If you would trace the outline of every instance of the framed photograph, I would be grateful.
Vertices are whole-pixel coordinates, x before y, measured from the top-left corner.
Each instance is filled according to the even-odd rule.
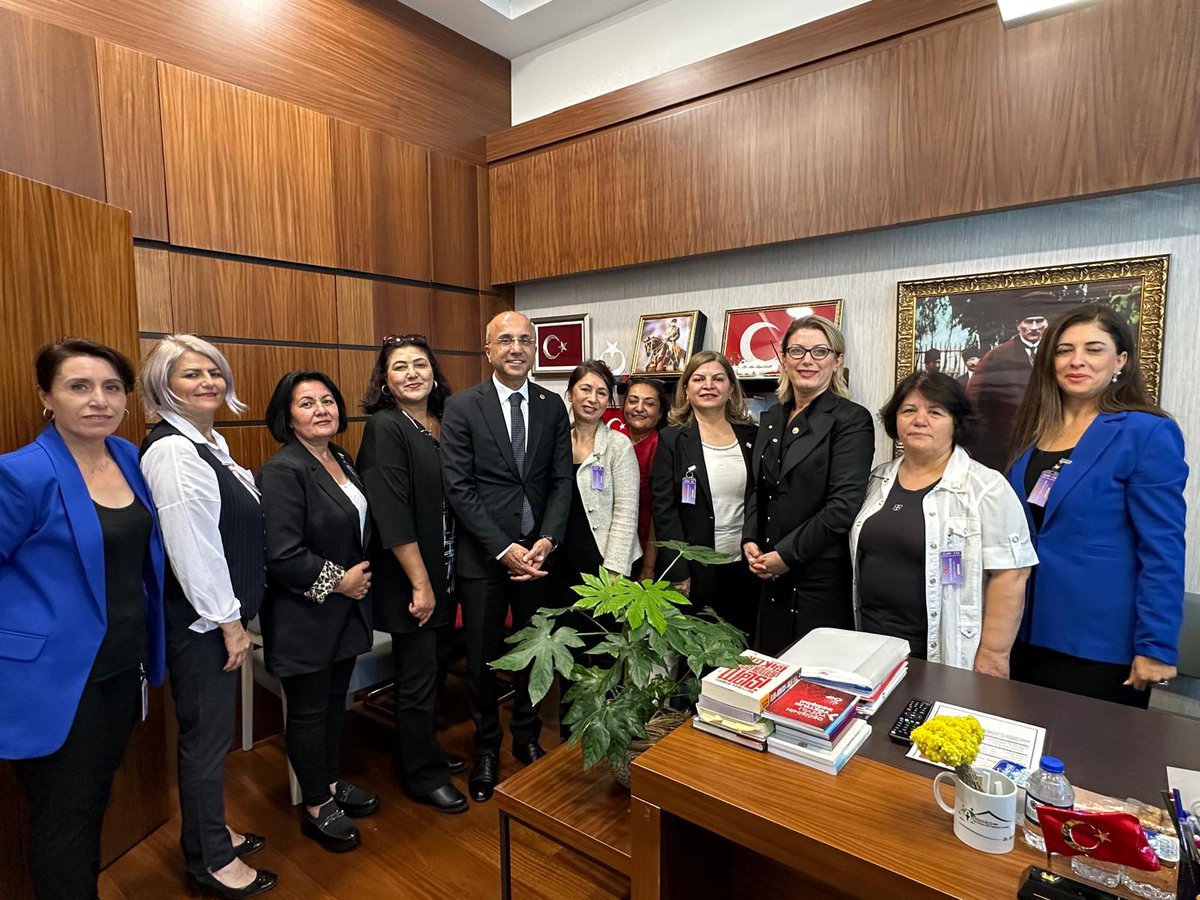
[[[533,374],[568,374],[580,363],[590,358],[591,348],[590,324],[588,314],[532,319],[536,342]]]
[[[1169,256],[1157,256],[898,283],[896,383],[921,367],[929,371],[942,371],[960,380],[980,417],[975,437],[967,448],[978,461],[1001,470],[1006,465],[1009,438],[1039,343],[1049,324],[1063,311],[1082,304],[1102,303],[1121,313],[1135,335],[1140,363],[1151,397],[1158,398],[1165,315],[1165,289]]]
[[[776,378],[780,371],[779,350],[784,334],[792,321],[814,315],[827,319],[841,327],[842,299],[834,299],[816,302],[731,310],[726,310],[722,351],[732,364],[739,378]]]
[[[705,316],[697,310],[657,314],[640,317],[634,343],[634,359],[631,375],[678,375],[682,373],[688,359],[701,344],[706,320]]]

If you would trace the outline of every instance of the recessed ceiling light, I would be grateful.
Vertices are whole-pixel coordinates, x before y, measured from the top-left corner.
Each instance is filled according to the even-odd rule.
[[[1100,0],[998,0],[998,4],[1005,27],[1014,27],[1061,13],[1098,3]]]

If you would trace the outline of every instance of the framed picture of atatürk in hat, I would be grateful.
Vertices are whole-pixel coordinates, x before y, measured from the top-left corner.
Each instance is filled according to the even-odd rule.
[[[640,316],[634,346],[632,374],[681,375],[688,359],[701,345],[706,322],[704,314],[696,310]]]
[[[978,461],[998,469],[1005,465],[1004,453],[1042,335],[1059,314],[1081,304],[1100,303],[1110,306],[1125,318],[1135,335],[1140,363],[1151,397],[1158,398],[1164,326],[1168,256],[1158,256],[902,282],[898,284],[896,383],[919,369],[945,372],[963,383],[979,417],[975,436],[967,448]]]

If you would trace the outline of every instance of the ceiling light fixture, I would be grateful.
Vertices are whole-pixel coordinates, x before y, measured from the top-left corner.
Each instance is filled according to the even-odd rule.
[[[1006,28],[1015,27],[1065,12],[1096,4],[1100,0],[998,0],[1000,13]]]

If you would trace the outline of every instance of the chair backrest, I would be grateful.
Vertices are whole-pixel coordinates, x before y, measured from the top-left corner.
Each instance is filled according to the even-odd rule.
[[[1177,667],[1179,674],[1200,679],[1200,594],[1185,592],[1183,618],[1179,646],[1179,659]]]

